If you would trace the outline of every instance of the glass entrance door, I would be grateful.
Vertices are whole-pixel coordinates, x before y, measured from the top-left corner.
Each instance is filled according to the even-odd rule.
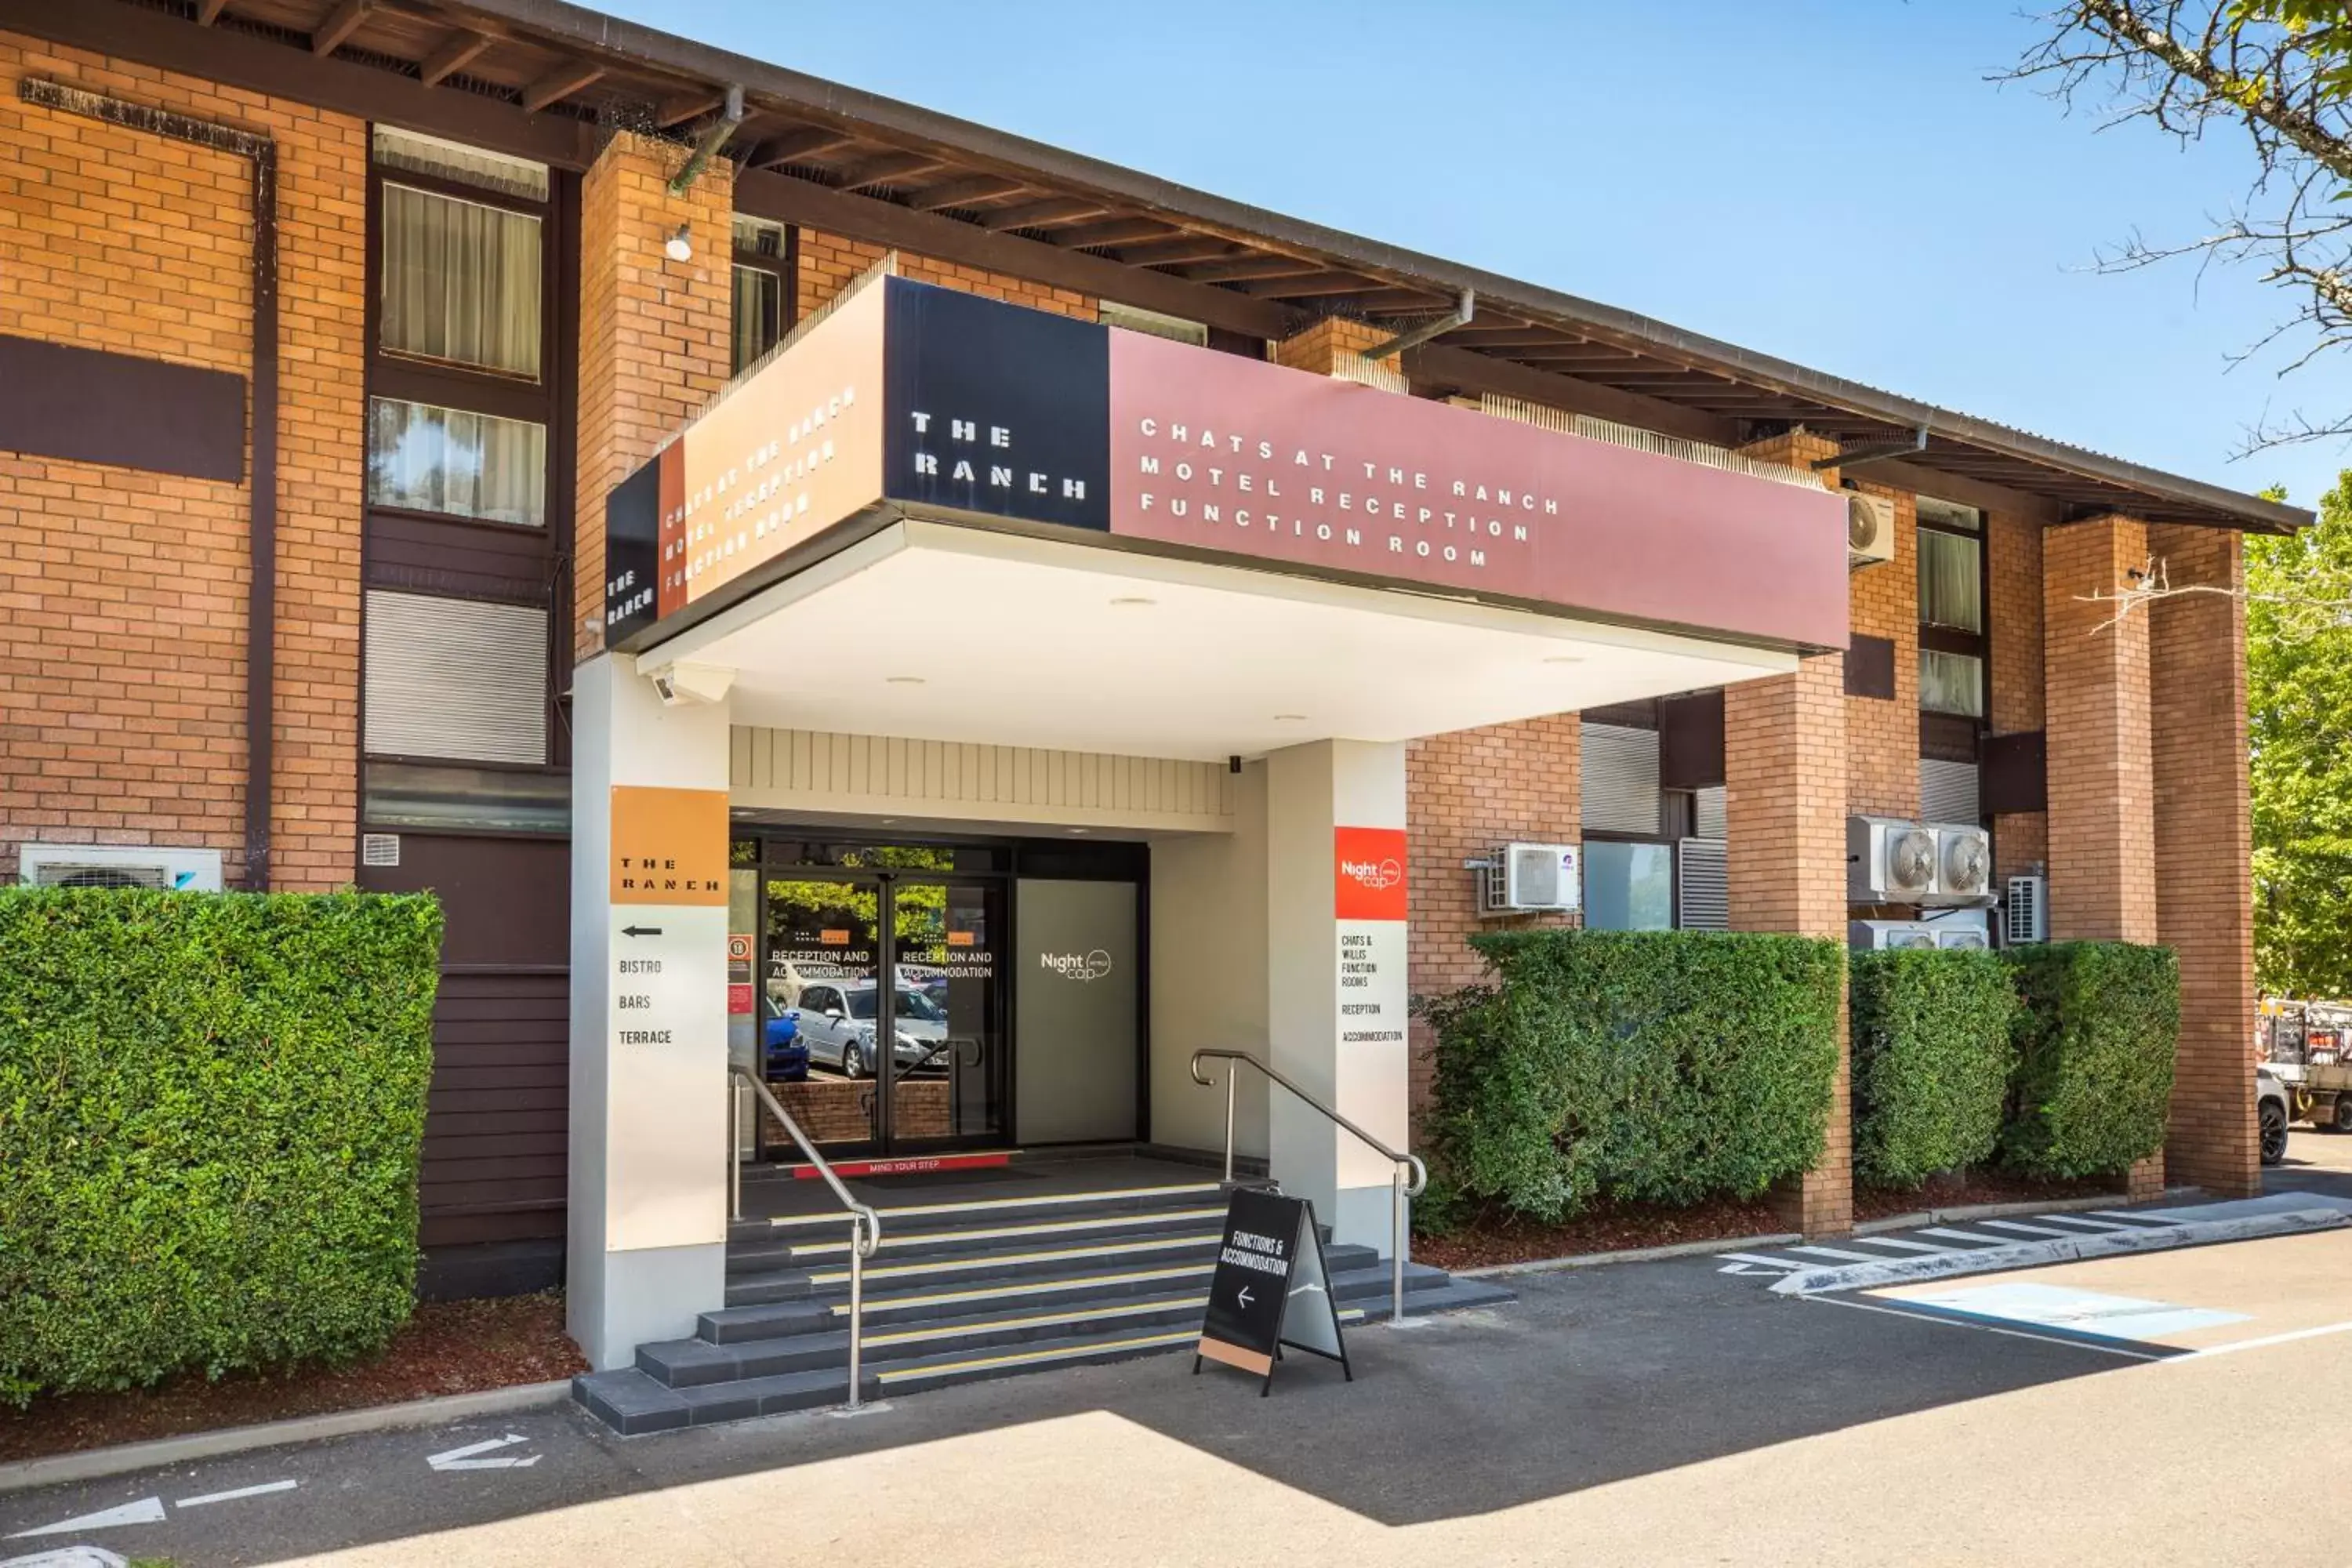
[[[911,847],[862,852],[866,865],[806,870],[770,868],[763,875],[762,1028],[772,1040],[762,1055],[771,1087],[810,1138],[831,1153],[894,1153],[1002,1143],[1005,1134],[1008,1071],[1001,965],[1004,893],[1002,880],[924,875],[931,850]]]

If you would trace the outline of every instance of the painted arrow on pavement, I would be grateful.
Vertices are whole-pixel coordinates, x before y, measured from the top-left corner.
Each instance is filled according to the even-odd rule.
[[[149,1497],[109,1510],[76,1517],[55,1524],[14,1532],[7,1539],[36,1537],[136,1524],[164,1522],[166,1516],[163,1501],[158,1497]]]
[[[525,1468],[535,1465],[543,1457],[536,1454],[525,1457],[477,1458],[495,1450],[529,1441],[524,1436],[509,1433],[500,1437],[482,1441],[428,1457],[428,1464],[434,1471],[448,1471]]]

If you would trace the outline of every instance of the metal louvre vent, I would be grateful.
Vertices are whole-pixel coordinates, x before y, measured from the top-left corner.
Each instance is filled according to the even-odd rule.
[[[1701,839],[1722,840],[1727,838],[1727,795],[1725,785],[1704,786],[1695,792],[1695,837]]]
[[[372,590],[367,595],[365,650],[365,750],[375,755],[435,757],[537,764],[546,761],[548,616],[542,608]]]
[[[2006,941],[2012,944],[2035,943],[2048,941],[2047,882],[2039,875],[2012,876],[2007,879],[2004,911]]]
[[[36,867],[30,879],[32,885],[46,888],[100,888],[168,889],[173,886],[168,873],[163,866],[52,862]]]
[[[1979,770],[1976,763],[1923,758],[1920,763],[1921,816],[1925,821],[1940,824],[1974,825],[1979,821]]]
[[[1676,860],[1678,925],[1683,930],[1728,931],[1727,847],[1721,840],[1691,838],[1679,841]]]
[[[369,833],[362,836],[362,863],[363,867],[379,868],[397,868],[401,863],[401,837],[396,834]]]
[[[1585,830],[1654,836],[1659,832],[1662,804],[1659,779],[1659,737],[1655,731],[1589,723],[1581,726],[1581,822]]]
[[[1485,394],[1476,401],[1481,412],[1562,433],[1818,490],[1821,484],[1816,475],[1790,466],[1759,461],[1716,446],[1564,411],[1494,394]]]

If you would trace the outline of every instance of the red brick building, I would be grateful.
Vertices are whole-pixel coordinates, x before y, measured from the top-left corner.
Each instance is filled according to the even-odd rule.
[[[1085,1140],[1213,1148],[1215,1110],[1195,1105],[1174,1040],[1265,1046],[1285,1031],[1281,897],[1234,915],[1221,881],[1234,856],[1280,883],[1286,804],[1307,785],[1268,759],[1319,755],[1314,788],[1345,826],[1349,791],[1390,766],[1352,745],[1397,749],[1412,990],[1474,979],[1475,862],[1510,842],[1580,846],[1586,919],[1846,935],[1849,816],[1981,826],[2047,935],[2166,942],[2180,952],[2185,1005],[2172,1139],[2161,1171],[2222,1193],[2255,1185],[2242,615],[2231,599],[2190,595],[2105,626],[2092,597],[2154,558],[2179,582],[2238,581],[2240,535],[2299,526],[2307,514],[1765,358],[1538,287],[1320,227],[542,0],[0,0],[0,874],[173,853],[229,888],[439,889],[450,910],[440,1042],[424,1176],[425,1240],[443,1290],[549,1280],[581,1243],[581,783],[667,789],[626,772],[638,719],[591,717],[582,693],[657,664],[690,700],[704,660],[725,671],[713,744],[730,793],[738,1058],[749,1059],[767,1006],[840,977],[791,955],[860,897],[880,952],[993,942],[1006,974],[1087,973],[1094,953],[1134,979],[1114,1055],[1056,1056],[1041,986],[997,985],[973,1005],[987,1064],[895,1095],[797,1093],[797,1111],[847,1150],[888,1152]],[[1014,518],[987,551],[952,569],[889,565],[876,529],[920,522],[921,507],[885,506],[831,543],[793,541],[793,571],[900,572],[902,599],[815,596],[767,640],[718,609],[679,634],[705,652],[662,655],[613,615],[631,569],[608,553],[608,502],[781,343],[788,357],[895,277],[890,309],[950,315],[915,284],[1019,308],[1106,341],[1116,408],[1138,334],[1249,374],[1336,378],[1368,425],[1486,419],[1761,509],[1850,494],[1885,502],[1844,575],[1845,625],[1822,636],[1680,610],[1679,573],[1656,562],[1605,604],[1503,574],[1482,588],[1243,546],[1134,545],[1119,558],[1233,614],[1096,657],[1038,625],[1061,601],[957,598],[956,584],[1063,582],[1053,519]],[[1391,647],[1458,649],[1454,707],[1373,638],[1354,687],[1302,685],[1328,709],[1393,685],[1398,718],[1328,719],[1300,707],[1183,728],[1222,646],[1305,667],[1352,645],[1347,616],[1385,614]],[[1036,946],[1058,914],[1029,884],[1130,889],[1110,898],[1121,945]],[[1789,1195],[1809,1232],[1851,1221],[1843,1080],[1823,1165]],[[947,1036],[962,1037],[953,964],[900,958],[861,983],[904,997],[935,986]],[[976,728],[1028,674],[949,700],[964,670],[1045,670],[1069,683],[993,729]],[[1510,638],[1585,637],[1534,674],[1476,689]],[[1244,614],[1253,593],[1319,606],[1287,629]],[[1244,1144],[1283,1139],[1281,1109],[1245,1106]],[[920,531],[906,558],[979,548]],[[1150,646],[1201,661],[1191,672],[1150,663]],[[1098,682],[1165,679],[1107,701]],[[1159,589],[1108,599],[1148,616]]]

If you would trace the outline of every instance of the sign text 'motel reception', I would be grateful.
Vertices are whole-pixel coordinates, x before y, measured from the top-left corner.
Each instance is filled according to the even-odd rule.
[[[1843,647],[1847,612],[1843,501],[1832,493],[1564,434],[1201,348],[878,274],[843,298],[611,494],[607,513],[605,632],[609,645],[643,647],[656,624],[690,609],[708,610],[765,584],[786,552],[877,508],[1048,524],[1233,557],[1557,605],[1601,615],[1797,647]]]

